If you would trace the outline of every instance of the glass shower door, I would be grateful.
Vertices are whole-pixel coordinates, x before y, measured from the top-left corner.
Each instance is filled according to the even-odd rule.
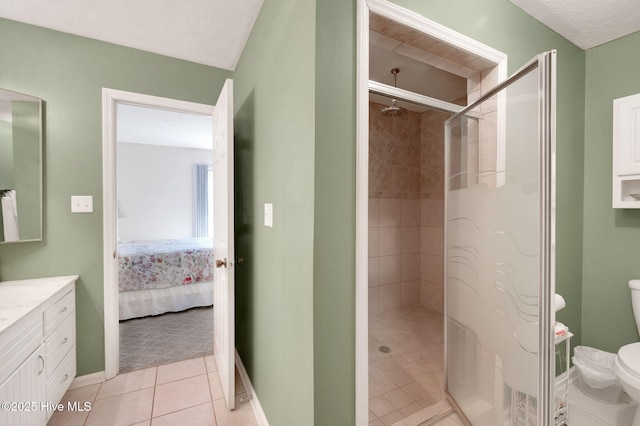
[[[554,372],[553,343],[555,316],[551,303],[554,287],[554,155],[555,51],[538,56],[509,79],[446,122],[446,212],[445,282],[446,394],[473,426],[515,425],[519,426],[552,425],[554,416]]]

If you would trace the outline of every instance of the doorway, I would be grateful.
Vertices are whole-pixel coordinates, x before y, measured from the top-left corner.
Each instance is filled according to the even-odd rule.
[[[123,373],[213,355],[212,293],[213,217],[212,119],[210,115],[165,110],[147,106],[118,103],[116,107],[117,145],[116,163],[118,230],[118,273],[120,336],[119,372]]]
[[[175,196],[167,195],[172,182],[183,181],[182,187],[175,189],[177,194],[186,192],[189,199],[197,193],[194,182],[208,182],[208,167],[214,158],[211,153],[212,139],[209,132],[208,150],[143,143],[144,136],[123,136],[122,131],[126,123],[125,117],[137,117],[137,121],[147,121],[147,127],[163,126],[172,121],[173,114],[181,114],[187,117],[205,119],[210,125],[213,110],[212,106],[103,88],[103,193],[104,219],[105,371],[106,378],[110,379],[120,372],[120,319],[157,315],[165,311],[175,311],[211,305],[213,289],[206,278],[213,273],[211,269],[213,245],[207,243],[205,233],[195,241],[191,238],[180,238],[183,234],[193,236],[192,212],[198,210],[190,204],[186,212],[170,208]],[[176,287],[169,286],[162,277],[151,270],[144,262],[157,257],[170,262],[175,259],[171,275],[177,275],[185,283],[178,288],[180,295],[176,294]],[[184,163],[183,177],[174,176],[163,184],[152,188],[137,184],[149,179],[154,180],[154,174],[169,175],[173,168],[157,163],[158,167],[150,167],[150,157],[156,157],[172,164]],[[125,251],[138,250],[143,241],[160,240],[165,247],[151,248],[163,251],[162,255],[133,252],[120,256]],[[142,263],[133,273],[141,279],[119,279],[119,265],[127,262],[127,256],[130,263]],[[131,290],[130,294],[136,293],[134,298],[122,298],[118,283],[128,285],[143,283],[144,288]],[[195,319],[201,322],[204,314],[209,325],[213,324],[213,312],[196,312]],[[167,249],[167,245],[195,243],[200,247],[185,247],[179,252]],[[175,253],[186,253],[190,264],[195,264],[195,269],[183,270],[184,255]],[[198,178],[191,163],[204,165],[202,179]],[[162,216],[168,214],[190,217],[184,221]],[[176,149],[186,155],[184,161],[176,159]],[[200,222],[208,223],[205,198],[204,215]],[[126,240],[134,240],[126,247],[118,243]],[[127,179],[134,188],[121,186]],[[153,138],[156,142],[163,138],[157,133]],[[195,124],[182,128],[182,134]],[[148,212],[151,205],[153,212]]]
[[[444,319],[444,121],[506,77],[506,55],[445,28],[418,15],[385,1],[369,0],[360,3],[360,76],[370,76],[359,81],[358,114],[358,198],[357,240],[368,242],[357,254],[357,413],[356,424],[391,424],[401,420],[409,425],[448,415],[452,407],[444,399]],[[380,112],[392,105],[405,110],[398,118],[386,117]]]

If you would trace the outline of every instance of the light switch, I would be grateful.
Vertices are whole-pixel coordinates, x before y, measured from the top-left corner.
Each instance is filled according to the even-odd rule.
[[[71,196],[71,213],[93,213],[93,196]]]
[[[264,225],[268,227],[273,227],[273,208],[272,203],[265,203],[264,206]]]

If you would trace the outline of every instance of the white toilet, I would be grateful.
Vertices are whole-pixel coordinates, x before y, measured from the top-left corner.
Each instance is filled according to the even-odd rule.
[[[640,345],[640,341],[621,347],[616,357],[614,364],[614,371],[624,389],[634,401],[640,403]],[[640,279],[636,279],[629,281],[629,286],[631,290],[633,312],[639,332],[640,330]],[[635,414],[632,426],[640,426],[640,404],[639,405]]]

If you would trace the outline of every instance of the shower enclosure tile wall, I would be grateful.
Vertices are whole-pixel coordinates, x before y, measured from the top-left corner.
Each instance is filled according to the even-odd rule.
[[[443,143],[443,122],[449,115],[430,111],[422,114],[410,111],[401,117],[391,118],[382,116],[380,112],[385,105],[370,102],[369,231],[369,314],[396,310],[413,305],[420,304],[441,312],[443,305],[443,180],[444,176]]]
[[[421,191],[422,199],[421,206],[422,210],[421,223],[421,304],[439,312],[443,312],[444,286],[444,122],[451,115],[431,110],[421,114],[421,150],[420,154],[422,167]]]

